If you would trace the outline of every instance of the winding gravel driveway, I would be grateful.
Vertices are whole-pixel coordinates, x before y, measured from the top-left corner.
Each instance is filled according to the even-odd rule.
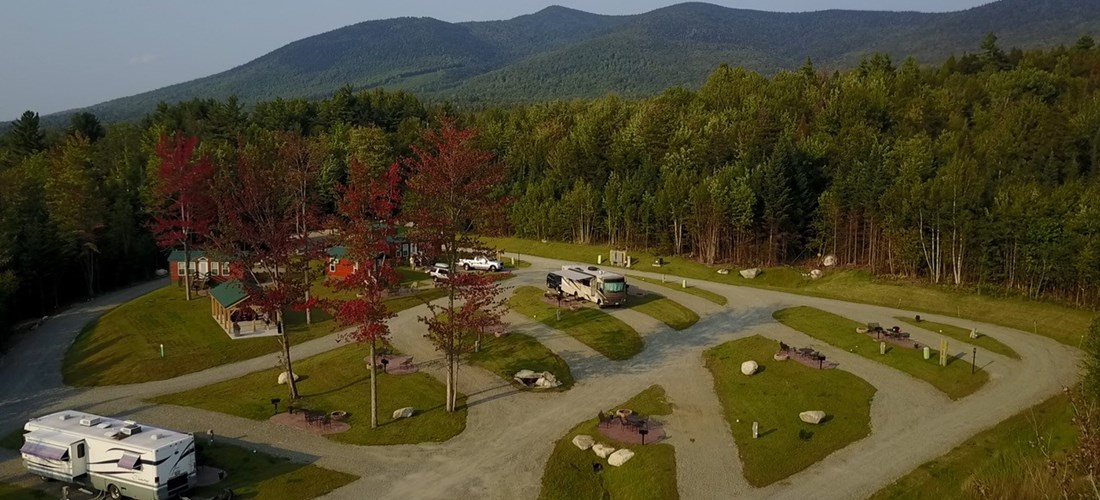
[[[699,286],[728,297],[729,305],[719,306],[678,290],[644,284],[631,285],[666,295],[701,314],[699,323],[679,333],[635,311],[611,311],[637,328],[646,342],[645,350],[628,361],[611,362],[571,337],[514,312],[507,317],[513,328],[533,335],[569,362],[577,382],[569,392],[543,394],[517,391],[510,384],[477,367],[463,366],[459,376],[459,389],[470,396],[467,430],[445,443],[368,447],[342,444],[272,424],[192,408],[144,403],[144,398],[199,387],[274,366],[276,355],[263,356],[163,381],[140,384],[82,389],[65,387],[59,372],[65,350],[83,325],[106,310],[163,285],[164,281],[141,285],[74,308],[50,320],[0,361],[0,434],[16,429],[28,417],[67,407],[125,416],[159,425],[198,432],[213,429],[217,435],[252,448],[359,475],[360,479],[329,494],[326,498],[471,498],[520,499],[537,497],[543,468],[555,442],[576,424],[656,383],[663,385],[676,409],[667,419],[668,441],[676,447],[679,490],[684,499],[741,498],[862,498],[986,428],[1054,394],[1077,379],[1080,352],[1055,341],[1008,328],[921,313],[926,319],[981,329],[1021,354],[1020,361],[984,352],[978,358],[992,378],[978,393],[954,402],[928,384],[873,361],[829,346],[775,322],[770,315],[779,308],[809,305],[862,322],[896,323],[891,317],[914,312],[705,282]],[[702,364],[702,351],[719,343],[758,334],[797,345],[814,345],[843,368],[865,379],[879,390],[872,403],[872,434],[784,481],[757,490],[743,480],[736,447],[722,414],[710,375]],[[391,323],[394,345],[425,364],[426,372],[441,375],[438,358],[417,318],[428,313],[425,305],[401,312]],[[562,262],[525,256],[534,265],[519,272],[506,286],[542,286],[546,270],[559,268]],[[0,449],[0,482],[29,482],[15,452]],[[298,359],[336,348],[336,334],[294,346]],[[938,335],[911,328],[915,340],[935,345]],[[956,354],[968,354],[971,346],[952,340]],[[654,273],[631,271],[644,276],[660,277]]]

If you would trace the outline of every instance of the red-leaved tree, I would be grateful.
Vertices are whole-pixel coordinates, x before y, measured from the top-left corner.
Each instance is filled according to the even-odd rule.
[[[460,129],[451,120],[444,120],[439,130],[425,132],[425,148],[413,148],[413,157],[405,160],[408,176],[404,218],[415,224],[409,234],[422,250],[440,253],[440,260],[454,269],[461,253],[486,251],[475,231],[487,229],[503,221],[504,199],[497,193],[505,174],[502,166],[494,162],[492,154],[473,145],[477,132],[472,129]],[[446,411],[456,411],[457,364],[460,355],[473,346],[467,339],[483,329],[499,322],[504,312],[503,303],[494,300],[499,287],[489,276],[471,275],[454,275],[440,284],[447,289],[447,303],[442,306],[429,305],[432,315],[420,319],[428,325],[428,336],[444,354],[447,362],[446,391]]]
[[[395,316],[384,303],[384,292],[399,282],[391,260],[383,257],[394,252],[392,241],[395,231],[394,217],[399,201],[399,176],[397,163],[380,175],[357,161],[353,161],[348,168],[348,184],[337,189],[340,193],[334,225],[350,259],[357,264],[352,274],[343,279],[330,280],[330,285],[341,291],[353,292],[355,296],[344,299],[333,299],[332,309],[339,324],[353,328],[343,335],[342,339],[367,344],[370,349],[371,428],[378,426],[377,408],[378,387],[377,380],[377,347],[387,344],[390,331],[386,321]]]
[[[305,290],[309,287],[301,278],[309,261],[301,255],[301,241],[296,225],[296,216],[299,212],[293,183],[289,182],[286,164],[275,157],[277,149],[265,146],[257,147],[242,145],[238,149],[236,171],[223,173],[225,178],[219,180],[220,189],[217,198],[219,217],[216,234],[212,241],[218,253],[229,259],[234,277],[245,282],[249,296],[242,306],[255,308],[275,321],[282,350],[281,356],[292,400],[298,398],[291,358],[291,341],[284,320],[284,312],[291,308],[300,309],[305,308]]]
[[[163,200],[154,213],[152,231],[160,247],[165,248],[182,247],[184,255],[184,280],[187,300],[191,299],[191,275],[190,271],[191,251],[209,232],[215,217],[215,205],[211,197],[212,181],[215,166],[206,154],[196,155],[195,150],[199,142],[198,137],[188,137],[178,133],[174,137],[162,136],[156,147],[156,154],[160,162],[153,192],[154,200]]]

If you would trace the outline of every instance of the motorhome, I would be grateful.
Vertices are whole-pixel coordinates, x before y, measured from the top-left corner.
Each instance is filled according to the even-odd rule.
[[[566,265],[559,271],[552,271],[547,276],[547,288],[560,294],[584,299],[596,303],[599,307],[610,306],[618,306],[624,304],[626,300],[626,281],[623,275],[603,271],[595,267],[586,268]]]
[[[197,477],[195,440],[192,434],[151,427],[127,420],[121,420],[68,410],[29,420],[25,425],[24,443],[20,450],[26,468],[30,473],[46,478],[80,485],[105,493],[108,498],[117,499],[127,497],[139,500],[157,500],[175,498],[194,487]]]

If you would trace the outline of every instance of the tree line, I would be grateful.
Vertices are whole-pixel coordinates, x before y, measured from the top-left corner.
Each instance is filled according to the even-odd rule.
[[[614,97],[476,109],[426,103],[406,92],[342,90],[323,100],[275,99],[247,109],[235,99],[202,99],[160,106],[140,122],[104,125],[88,113],[75,114],[65,130],[44,130],[32,111],[9,126],[0,147],[0,325],[48,314],[63,304],[150,277],[166,259],[153,234],[155,208],[165,201],[156,195],[157,144],[168,135],[199,137],[198,152],[219,164],[235,164],[244,146],[276,152],[281,134],[294,133],[323,148],[311,186],[323,214],[338,212],[338,187],[347,181],[349,164],[389,165],[424,145],[423,133],[445,116],[477,131],[476,147],[492,153],[504,175],[493,189],[508,200],[505,232],[519,236],[638,248],[728,265],[773,265],[810,261],[831,253],[844,265],[864,267],[872,272],[1095,306],[1100,299],[1100,51],[1087,36],[1073,46],[1040,51],[1001,50],[991,35],[978,50],[933,66],[872,55],[850,72],[822,72],[812,65],[768,77],[739,68],[719,66],[699,89],[672,88],[653,98],[630,100]]]

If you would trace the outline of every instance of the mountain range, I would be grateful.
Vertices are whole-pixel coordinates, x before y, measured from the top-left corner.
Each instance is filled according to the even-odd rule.
[[[741,66],[767,74],[800,67],[809,57],[818,68],[841,69],[853,66],[867,53],[887,53],[897,62],[911,55],[923,63],[939,63],[951,55],[977,51],[982,38],[989,32],[997,33],[1001,47],[1039,48],[1071,43],[1082,36],[1100,33],[1100,0],[1001,0],[963,11],[940,13],[853,11],[832,10],[800,13],[779,13],[728,8],[704,3],[683,3],[636,15],[620,16],[599,15],[556,6],[505,21],[449,23],[430,18],[400,18],[363,22],[296,41],[237,67],[217,74],[85,108],[106,121],[132,120],[154,109],[158,102],[236,96],[245,104],[277,98],[328,96],[339,87],[405,89],[432,100],[496,104],[549,99],[594,97],[612,93],[630,97],[653,94],[674,85],[698,86],[719,63]]]

